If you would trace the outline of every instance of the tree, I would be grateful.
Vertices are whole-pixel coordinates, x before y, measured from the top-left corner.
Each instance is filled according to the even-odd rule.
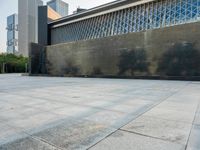
[[[6,73],[19,73],[24,72],[26,71],[26,67],[25,66],[28,62],[28,58],[21,56],[17,56],[13,54],[0,54],[0,73],[2,73],[3,69],[4,66],[5,68]]]

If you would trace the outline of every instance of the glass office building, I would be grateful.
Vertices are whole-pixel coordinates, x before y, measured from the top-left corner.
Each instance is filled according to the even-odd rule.
[[[44,3],[40,0],[18,0],[18,7],[19,31],[19,54],[23,55],[24,56],[28,56],[29,50],[29,44],[33,42],[33,43],[37,43],[38,41],[38,6],[42,6],[43,4]]]
[[[16,54],[18,51],[18,15],[16,14],[14,14],[7,17],[7,29],[6,27],[7,31],[7,53]]]
[[[47,1],[47,5],[52,8],[52,9],[58,13],[63,17],[68,15],[69,6],[68,3],[65,2],[61,0],[52,0],[48,2]]]

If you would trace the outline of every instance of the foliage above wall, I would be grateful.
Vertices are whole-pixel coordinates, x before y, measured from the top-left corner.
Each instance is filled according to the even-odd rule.
[[[160,60],[158,70],[159,73],[170,76],[195,76],[200,75],[200,51],[196,49],[195,50],[194,44],[190,43],[177,43],[174,45],[168,50],[164,53]]]

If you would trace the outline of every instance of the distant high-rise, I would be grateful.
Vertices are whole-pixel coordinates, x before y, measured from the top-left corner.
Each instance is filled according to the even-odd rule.
[[[7,17],[7,29],[6,27],[7,31],[7,53],[16,54],[18,51],[18,15],[16,14],[14,14]]]
[[[55,11],[50,7],[48,5],[47,10],[47,14],[48,22],[50,22],[58,19],[61,18],[61,15]]]
[[[65,2],[61,0],[52,0],[48,2],[47,1],[47,5],[57,12],[58,13],[63,17],[68,15],[69,6],[68,3]]]
[[[29,50],[29,44],[32,42],[37,43],[38,41],[38,6],[42,6],[43,4],[44,3],[40,0],[18,0],[18,12],[19,18],[18,16],[19,22],[19,54],[21,54],[24,56],[28,56]]]
[[[72,13],[74,14],[81,13],[82,12],[87,10],[88,9],[84,9],[79,7],[76,9],[77,10]]]

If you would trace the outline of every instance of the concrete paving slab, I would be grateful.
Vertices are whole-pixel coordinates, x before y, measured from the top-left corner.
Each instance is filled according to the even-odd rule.
[[[140,134],[147,136],[153,137],[164,140],[169,141],[180,144],[185,145],[187,144],[188,137],[190,133],[190,130],[192,126],[192,124],[188,124],[176,121],[173,121],[155,118],[147,116],[141,116],[122,128],[124,130]]]
[[[16,119],[24,118],[24,115],[19,113],[18,111],[18,113],[14,111],[16,110],[14,109],[11,109],[7,110],[0,112],[0,121],[10,121]],[[23,109],[23,107],[21,107],[19,108]]]
[[[187,150],[200,150],[198,148],[190,147],[188,147]]]
[[[117,132],[108,137],[96,145],[89,149],[92,150],[184,150],[184,146],[179,144],[169,142],[161,140],[143,136],[126,132],[121,131],[117,131]]]
[[[86,149],[104,141],[107,136],[110,141],[111,135],[114,132],[118,133],[120,128],[139,118],[145,127],[141,127],[140,132],[144,131],[150,135],[146,136],[152,136],[156,135],[156,137],[148,137],[131,133],[124,133],[128,135],[112,139],[110,143],[106,143],[103,147],[107,145],[112,149],[114,145],[118,146],[117,149],[149,149],[149,147],[153,149],[174,149],[178,150],[185,146],[185,139],[190,137],[187,136],[188,128],[185,124],[192,124],[199,100],[200,96],[199,92],[200,85],[192,82],[178,81],[142,80],[107,79],[88,78],[32,77],[21,76],[19,74],[5,75],[0,75],[0,126],[2,123],[0,138],[1,140],[0,145],[2,150],[47,149]],[[155,118],[155,120],[141,119],[142,116]],[[175,137],[182,136],[177,144],[174,141]],[[158,139],[164,135],[166,138]],[[161,131],[167,133],[161,135]],[[168,138],[173,140],[169,142]],[[131,143],[128,146],[127,142]]]
[[[171,100],[170,98],[166,101],[165,101],[155,108],[163,109],[163,108],[165,109],[179,111],[191,112],[194,113],[197,107],[197,103],[189,103],[191,102],[186,103],[182,103],[174,101],[169,101]]]
[[[0,123],[0,146],[3,144],[13,141],[14,141],[25,136],[27,136],[22,130],[8,126],[9,125],[5,124]]]
[[[174,121],[179,121],[192,124],[192,123],[194,119],[195,114],[195,110],[192,112],[180,111],[169,109],[162,108],[158,107],[160,108],[155,107],[155,108],[151,110],[144,114],[146,116],[148,116],[158,118]]]
[[[128,98],[127,100],[122,102],[122,104],[127,105],[135,106],[136,105],[140,105],[153,104],[154,102],[147,100],[149,99],[143,99],[137,98],[131,97],[133,98]]]
[[[200,113],[200,103],[198,107],[197,113]]]
[[[199,125],[200,127],[200,113],[197,112],[196,115],[194,122],[195,125]]]
[[[45,100],[33,98],[29,96],[28,97],[19,95],[19,92],[15,94],[9,93],[10,94],[5,93],[1,95],[1,101],[2,101],[13,104],[18,105],[19,103],[22,104],[27,105],[25,106],[29,105],[40,104],[46,102]]]
[[[91,121],[85,120],[68,120],[68,121],[55,126],[46,130],[44,130],[36,134],[33,134],[33,136],[39,138],[39,139],[47,141],[62,148],[67,150],[80,149],[86,149],[102,139],[114,131],[116,130],[111,128],[103,124],[97,123]]]
[[[127,115],[126,113],[115,111],[103,110],[99,112],[98,112],[87,117],[85,117],[85,119],[98,123],[102,124],[106,126],[116,128],[121,126],[123,124],[119,123],[119,121],[123,121],[126,117]]]
[[[200,148],[200,126],[198,125],[194,125],[192,129],[191,133],[187,147],[187,150],[199,150]]]
[[[107,109],[111,111],[116,111],[126,113],[131,113],[137,111],[143,107],[147,105],[148,104],[142,105],[129,105],[120,104],[116,105],[113,105],[113,106],[109,108],[109,107],[105,109]]]
[[[59,148],[56,148],[56,147],[49,144],[41,141],[39,140],[34,139],[30,137],[24,137],[26,138],[19,139],[14,142],[9,143],[0,145],[0,149],[3,150],[59,150]]]
[[[75,116],[73,117],[77,116],[81,116],[91,111],[95,111],[95,109],[91,107],[90,109],[90,107],[80,106],[68,104],[63,104],[63,107],[61,108],[52,109],[51,112],[60,116]]]
[[[14,118],[17,118],[19,116],[29,116],[33,115],[43,112],[45,112],[41,110],[33,107],[26,106],[20,105],[22,106],[16,107],[15,106],[8,109],[3,110],[5,111],[0,111],[1,112],[2,112],[0,115],[1,116],[5,116],[3,117],[9,118],[9,115],[13,115]]]
[[[79,103],[82,105],[94,107],[102,108],[111,106],[115,104],[116,103],[110,102],[112,101],[107,101],[101,100],[97,98],[97,100],[95,99],[90,99],[84,102]]]
[[[54,101],[56,102],[51,101],[53,102],[50,102],[49,104],[49,102],[41,104],[33,105],[32,107],[42,110],[46,111],[50,111],[56,109],[65,107],[64,106],[64,104],[59,102]]]
[[[196,105],[197,106],[198,106],[199,98],[199,94],[200,96],[199,90],[191,84],[187,86],[182,89],[171,97],[169,97],[168,101],[176,102],[181,103],[190,104],[195,103]]]
[[[5,122],[9,125],[15,128],[19,128],[25,130],[35,129],[35,128],[46,125],[51,124],[49,123],[54,122],[60,120],[59,116],[54,114],[50,112],[46,112],[38,114],[37,114],[30,116],[26,116],[25,118],[25,116],[21,118],[12,119],[12,120]]]
[[[10,103],[6,102],[3,102],[1,107],[3,108],[0,110],[0,112],[6,111],[10,111],[11,109],[11,111],[17,109],[21,109],[23,106],[24,108],[24,106],[17,104]]]
[[[15,134],[19,131],[18,130],[10,127],[5,124],[0,123],[0,142],[3,138],[4,139],[8,136],[14,134]]]

